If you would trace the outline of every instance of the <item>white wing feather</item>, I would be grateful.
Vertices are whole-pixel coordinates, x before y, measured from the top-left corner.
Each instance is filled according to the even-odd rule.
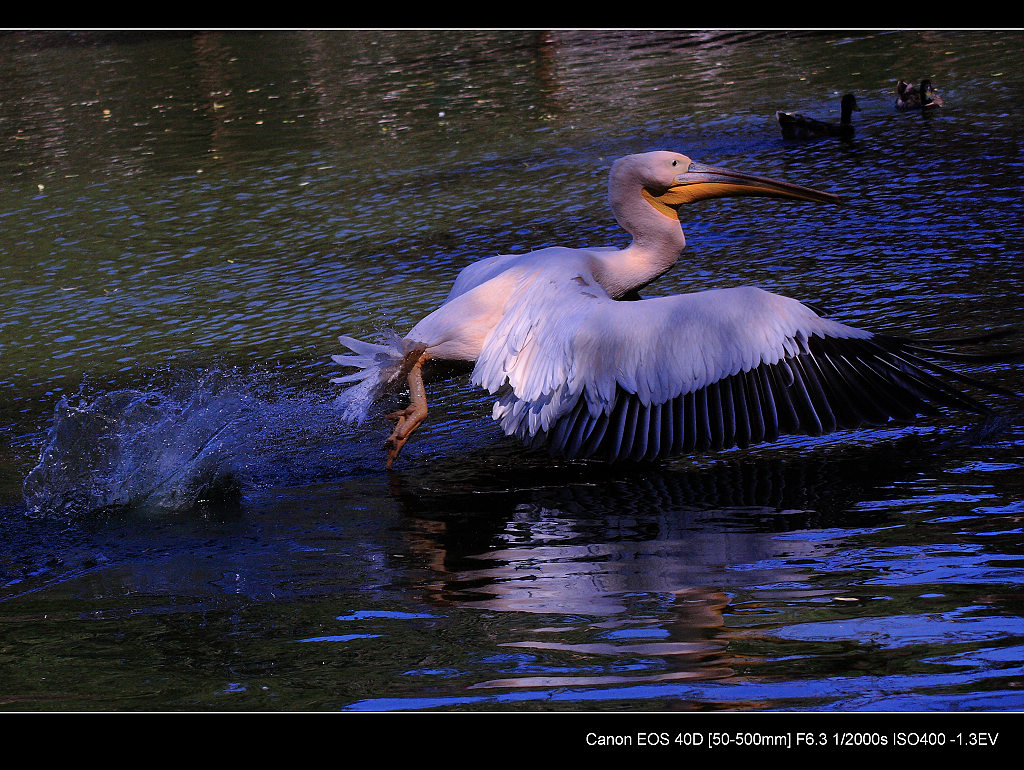
[[[582,398],[591,419],[610,416],[621,392],[635,396],[647,420],[652,406],[662,405],[734,375],[806,352],[809,337],[870,338],[872,334],[823,318],[799,302],[755,288],[724,289],[634,301],[614,301],[580,263],[559,266],[549,263],[523,275],[505,303],[500,321],[485,341],[473,373],[473,382],[499,397],[492,414],[507,434],[527,439],[547,432],[572,413]]]

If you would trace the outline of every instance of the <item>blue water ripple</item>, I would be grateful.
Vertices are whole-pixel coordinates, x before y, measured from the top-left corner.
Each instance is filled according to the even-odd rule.
[[[947,711],[950,700],[961,704],[974,702],[973,708],[994,708],[996,699],[1000,710],[1016,710],[1024,708],[1024,693],[995,691],[979,695],[910,695],[906,693],[934,688],[962,686],[963,674],[949,674],[872,677],[835,677],[813,682],[746,682],[687,684],[672,683],[587,690],[560,688],[479,696],[368,699],[350,704],[343,711],[372,712],[416,710],[487,704],[502,705],[534,702],[557,703],[592,703],[613,701],[710,702],[778,703],[789,702],[806,704],[771,709],[778,711],[834,710],[851,711]],[[974,684],[992,677],[1018,677],[1024,674],[1024,667],[979,674]]]

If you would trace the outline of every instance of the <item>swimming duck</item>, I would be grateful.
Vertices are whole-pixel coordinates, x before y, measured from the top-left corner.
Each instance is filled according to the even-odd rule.
[[[895,101],[895,108],[899,110],[926,109],[943,106],[942,100],[932,88],[930,79],[924,79],[917,86],[900,79],[897,84],[897,97]]]
[[[807,139],[825,137],[832,137],[851,138],[855,132],[851,121],[853,111],[861,111],[853,94],[849,93],[843,96],[841,104],[841,117],[839,123],[821,121],[816,119],[793,113],[778,111],[776,116],[785,139]]]

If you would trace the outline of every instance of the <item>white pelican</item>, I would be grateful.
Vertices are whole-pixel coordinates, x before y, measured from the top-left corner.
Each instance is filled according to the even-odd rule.
[[[433,359],[473,362],[472,382],[497,396],[492,415],[506,434],[571,458],[595,456],[613,460],[650,460],[678,453],[747,445],[794,433],[813,434],[935,413],[935,403],[984,412],[985,408],[931,372],[967,379],[921,358],[922,347],[826,319],[798,301],[751,287],[717,289],[641,300],[637,292],[673,267],[685,245],[677,208],[700,199],[739,195],[770,196],[816,202],[839,202],[837,196],[793,184],[703,165],[675,152],[657,151],[620,158],[610,168],[609,199],[617,222],[633,237],[626,249],[549,247],[526,254],[493,256],[463,268],[443,305],[422,319],[403,339],[394,334],[386,345],[339,338],[356,355],[332,356],[337,362],[360,370],[331,382],[358,382],[343,394],[354,415],[390,387],[408,383],[410,406],[387,416],[396,426],[387,441],[388,469],[428,413],[422,366]]]

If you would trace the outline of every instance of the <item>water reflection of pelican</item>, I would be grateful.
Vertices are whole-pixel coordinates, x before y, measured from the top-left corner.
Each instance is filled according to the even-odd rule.
[[[877,490],[932,465],[939,443],[929,435],[911,434],[894,440],[827,451],[758,456],[746,454],[700,466],[682,465],[609,472],[597,464],[530,462],[509,452],[509,463],[490,461],[454,470],[438,466],[393,478],[392,488],[406,515],[405,536],[411,549],[430,565],[432,575],[425,578],[432,601],[481,608],[613,616],[621,612],[627,596],[638,592],[659,594],[751,583],[753,571],[764,570],[760,582],[784,584],[801,574],[831,546],[815,539],[779,538],[783,533],[811,529],[874,527],[891,524],[885,509],[858,509],[858,503],[876,496]]]
[[[446,301],[402,337],[380,345],[341,337],[356,356],[335,356],[335,361],[360,370],[334,382],[358,382],[345,393],[354,416],[363,416],[367,405],[389,387],[408,383],[410,406],[388,416],[397,424],[388,441],[388,468],[428,413],[422,368],[431,360],[475,361],[472,382],[498,397],[491,414],[506,434],[565,456],[644,461],[677,454],[773,441],[783,434],[818,434],[934,413],[937,403],[984,413],[985,408],[949,383],[966,378],[929,361],[940,352],[838,323],[791,299],[746,286],[640,300],[637,292],[673,267],[686,243],[677,213],[680,206],[703,199],[739,195],[757,195],[817,202],[837,202],[836,196],[805,187],[702,165],[679,153],[653,152],[621,158],[610,169],[609,197],[616,220],[634,237],[627,249],[551,247],[523,255],[496,256],[468,266],[459,275]]]
[[[418,577],[425,600],[433,606],[503,613],[501,675],[476,682],[470,689],[485,691],[559,687],[599,687],[713,680],[731,677],[748,661],[736,658],[745,637],[744,613],[758,612],[744,592],[756,585],[779,601],[805,602],[833,598],[827,582],[819,585],[811,578],[818,563],[830,558],[843,529],[891,525],[885,512],[872,507],[858,510],[857,503],[934,462],[936,442],[927,435],[911,434],[898,439],[826,451],[792,452],[787,456],[743,453],[699,467],[687,464],[610,472],[598,464],[552,462],[538,453],[530,458],[503,446],[495,458],[391,476],[392,489],[406,516],[402,529],[408,549],[427,570]],[[833,537],[787,537],[790,531],[836,528]]]

